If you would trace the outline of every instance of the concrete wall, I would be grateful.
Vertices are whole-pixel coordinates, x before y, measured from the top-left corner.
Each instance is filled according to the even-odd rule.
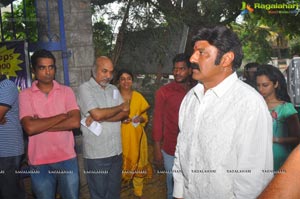
[[[63,0],[64,8],[64,16],[67,53],[63,53],[68,57],[68,66],[70,85],[76,93],[78,86],[89,79],[91,74],[91,67],[93,66],[94,58],[94,50],[92,38],[92,30],[91,11],[90,0]],[[54,41],[60,41],[59,35],[59,20],[57,0],[49,0],[50,30],[48,30],[46,4],[45,0],[37,0],[37,4],[39,25],[39,40],[42,41],[47,42],[51,39]],[[76,146],[80,171],[80,180],[81,198],[89,198],[89,196],[83,196],[84,193],[88,194],[85,176],[83,172],[83,163],[81,147],[82,143],[82,136],[76,136]],[[64,78],[62,60],[62,52],[59,51],[53,52],[57,60],[57,64],[56,80],[61,83],[64,83]]]
[[[94,61],[94,50],[92,38],[92,32],[91,9],[90,0],[63,0],[64,17],[67,52],[66,54],[68,58],[68,65],[70,85],[74,90],[75,92],[80,84],[89,79],[90,75],[90,70]],[[52,41],[60,41],[59,26],[58,0],[49,0],[48,7],[49,7],[50,25],[50,30],[48,30],[47,12],[45,0],[37,0],[37,5],[39,25],[39,37],[40,41],[49,42],[52,38]],[[62,53],[59,51],[53,52],[57,60],[57,67],[56,80],[64,84],[64,78],[62,60]]]
[[[173,64],[172,60],[176,54],[184,52],[188,30],[187,26],[181,25],[183,26],[158,28],[154,29],[149,29],[141,31],[133,32],[126,32],[124,36],[123,47],[120,57],[116,66],[116,69],[123,68],[129,69],[135,73],[148,74],[172,73]]]

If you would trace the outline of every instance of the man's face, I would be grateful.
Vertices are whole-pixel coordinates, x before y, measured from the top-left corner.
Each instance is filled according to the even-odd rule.
[[[179,83],[183,83],[187,81],[189,74],[190,76],[191,70],[191,69],[187,67],[187,66],[186,62],[182,61],[178,62],[176,62],[173,68],[173,73],[175,80],[175,82]]]
[[[199,69],[193,69],[193,79],[200,81],[203,83],[215,82],[219,77],[222,72],[223,68],[219,65],[215,65],[215,61],[218,53],[218,49],[214,46],[210,45],[206,40],[202,40],[195,42],[194,49],[194,51],[190,59],[191,63],[198,65]]]
[[[114,69],[113,64],[110,62],[106,62],[102,64],[97,64],[97,69],[95,79],[98,84],[103,87],[105,87],[109,84],[113,77],[113,73]]]
[[[55,77],[55,67],[53,59],[49,58],[39,58],[38,57],[36,66],[34,70],[36,78],[37,79],[39,83],[48,84],[52,83]]]
[[[255,81],[255,74],[257,70],[257,68],[255,67],[251,67],[253,68],[249,68],[247,71],[249,76],[249,80]]]

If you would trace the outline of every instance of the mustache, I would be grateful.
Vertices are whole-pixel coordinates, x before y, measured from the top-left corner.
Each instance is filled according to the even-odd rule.
[[[191,63],[191,67],[192,69],[196,69],[200,71],[199,65],[194,63]]]
[[[103,81],[109,81],[109,82],[113,79],[113,75],[111,78],[104,78]]]

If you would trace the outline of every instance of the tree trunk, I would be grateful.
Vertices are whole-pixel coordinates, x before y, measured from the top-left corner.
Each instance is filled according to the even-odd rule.
[[[129,15],[129,11],[132,0],[128,0],[128,2],[124,16],[120,27],[119,30],[117,37],[116,43],[112,56],[112,61],[114,65],[116,65],[118,61],[118,59],[122,50],[123,43],[124,37],[124,33],[126,30],[126,23]]]

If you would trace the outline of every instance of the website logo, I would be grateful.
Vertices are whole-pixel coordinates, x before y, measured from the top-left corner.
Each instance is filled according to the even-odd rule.
[[[251,6],[251,5],[243,1],[242,4],[241,11],[242,9],[241,14],[242,15],[244,15],[249,13],[253,13],[254,11],[254,10]]]
[[[270,14],[292,14],[296,16],[300,13],[300,9],[299,3],[254,3],[253,6],[252,6],[244,1],[242,3],[241,11],[241,15],[243,15],[254,12],[254,10],[264,10],[268,12]]]

